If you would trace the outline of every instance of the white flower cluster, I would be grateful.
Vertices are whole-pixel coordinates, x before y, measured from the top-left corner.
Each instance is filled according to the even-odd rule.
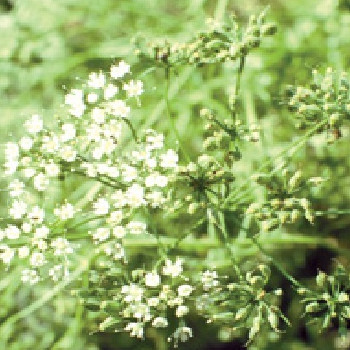
[[[9,198],[8,225],[0,229],[0,260],[8,266],[14,258],[27,259],[29,268],[23,271],[22,280],[27,283],[35,284],[43,277],[49,276],[55,281],[68,275],[70,260],[75,244],[71,242],[74,238],[74,230],[80,222],[91,222],[97,217],[96,225],[86,229],[96,244],[101,243],[97,250],[117,260],[125,259],[125,252],[121,241],[126,234],[137,235],[148,232],[145,221],[140,212],[141,207],[159,208],[164,206],[168,199],[167,186],[171,181],[178,162],[178,155],[173,149],[164,149],[164,136],[152,130],[140,131],[138,136],[133,130],[130,106],[134,99],[139,105],[139,97],[143,92],[143,82],[130,79],[130,66],[122,60],[118,65],[112,66],[109,73],[93,72],[81,89],[71,89],[64,98],[68,112],[57,118],[57,127],[50,130],[45,127],[42,116],[34,115],[24,123],[27,134],[17,142],[8,142],[5,151],[5,174],[12,177],[8,187]],[[91,182],[95,181],[104,184],[97,198],[89,198],[90,208],[82,210],[75,208],[75,203],[69,199],[53,199],[55,203],[48,205],[43,200],[45,193],[57,188],[66,177],[74,178],[78,189],[82,181],[76,182],[82,177]],[[132,148],[125,142],[132,132],[136,146]]]
[[[214,295],[222,290],[223,285],[218,281],[224,279],[214,270],[207,270],[203,272],[191,271],[190,277],[184,269],[182,258],[170,259],[168,258],[157,262],[153,270],[136,269],[129,272],[129,279],[125,284],[125,275],[121,280],[115,279],[113,291],[106,291],[96,302],[105,318],[99,325],[100,330],[113,329],[117,331],[126,331],[133,337],[144,339],[145,331],[149,327],[165,329],[168,336],[168,342],[173,342],[175,348],[179,343],[188,341],[193,335],[192,329],[186,325],[186,317],[192,308],[196,307],[197,299],[204,295],[210,298],[211,293]],[[101,281],[107,279],[108,272],[104,269],[95,271],[97,278],[94,283],[99,286]],[[91,290],[93,295],[95,289],[93,284]],[[179,320],[174,325],[173,319]],[[87,302],[91,299],[87,298]]]
[[[67,240],[64,236],[57,236],[57,227],[51,220],[47,220],[46,216],[50,216],[54,213],[48,213],[41,207],[37,205],[32,206],[24,200],[29,197],[28,193],[23,192],[24,185],[18,180],[14,180],[9,186],[12,199],[12,204],[9,208],[9,217],[15,222],[12,224],[8,224],[4,229],[0,230],[0,239],[3,243],[0,246],[0,259],[5,265],[9,265],[16,256],[23,261],[24,265],[29,267],[22,270],[22,281],[26,283],[33,284],[37,283],[40,279],[43,273],[47,274],[55,281],[63,277],[68,275],[68,268],[69,262],[67,257],[73,253],[73,244]],[[74,212],[72,204],[66,203],[61,208],[54,211],[56,215],[65,219],[71,218]]]
[[[169,324],[169,318],[172,315],[179,319],[179,324],[172,335],[168,338],[169,342],[173,340],[176,347],[179,342],[186,342],[192,335],[192,328],[185,326],[184,318],[189,312],[189,306],[187,305],[190,301],[195,288],[183,275],[182,259],[177,259],[174,261],[167,259],[158,273],[157,269],[152,271],[134,270],[131,274],[135,277],[127,284],[122,285],[115,293],[112,303],[118,302],[120,306],[125,331],[129,332],[132,337],[143,338],[146,327],[163,328],[172,327]],[[100,325],[100,329],[104,330],[108,324],[113,325],[113,316],[108,316]]]

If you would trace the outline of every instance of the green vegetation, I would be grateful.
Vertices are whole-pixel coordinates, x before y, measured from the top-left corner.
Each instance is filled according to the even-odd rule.
[[[92,0],[5,0],[0,3],[1,44],[0,49],[1,133],[0,262],[0,349],[20,350],[33,349],[158,349],[232,349],[268,350],[350,349],[350,254],[349,235],[350,219],[349,162],[350,112],[349,44],[350,6],[349,0],[271,1],[188,0],[179,2],[154,0]]]

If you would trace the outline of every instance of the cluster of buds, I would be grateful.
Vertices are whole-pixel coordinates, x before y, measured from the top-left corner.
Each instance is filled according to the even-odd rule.
[[[238,161],[241,157],[241,153],[237,146],[237,142],[242,141],[256,142],[260,140],[259,128],[256,124],[248,125],[244,124],[241,120],[237,119],[233,122],[232,118],[221,121],[213,112],[205,108],[200,111],[200,115],[206,122],[204,129],[205,129],[205,138],[203,142],[203,148],[208,151],[224,149],[228,151],[225,156],[226,163],[230,166],[233,161]],[[231,143],[235,145],[231,151],[230,149]]]
[[[200,209],[206,209],[208,204],[214,197],[216,202],[217,201],[224,198],[224,194],[217,191],[218,186],[231,184],[235,179],[230,170],[223,164],[213,156],[207,154],[203,154],[198,157],[196,162],[191,162],[187,165],[178,167],[178,177],[177,181],[180,183],[186,183],[190,188],[190,193],[185,198],[184,204],[188,203],[188,212],[192,214]]]
[[[350,278],[349,272],[343,266],[338,263],[333,273],[329,275],[322,271],[319,271],[316,277],[317,290],[311,290],[304,288],[299,288],[298,293],[303,299],[302,301],[304,305],[304,316],[311,319],[315,322],[317,320],[321,328],[327,328],[331,326],[336,326],[339,330],[340,334],[346,333],[347,324],[350,318]]]
[[[301,171],[291,172],[284,168],[280,174],[257,174],[253,176],[253,180],[266,188],[267,192],[266,199],[262,202],[257,202],[251,203],[246,212],[259,222],[260,222],[262,231],[271,231],[286,223],[294,223],[303,216],[312,224],[315,216],[310,201],[306,198],[297,197],[298,193],[315,182],[303,179]]]
[[[258,16],[250,16],[247,27],[242,29],[236,21],[233,15],[228,22],[221,23],[213,19],[207,19],[208,29],[200,32],[193,38],[185,43],[176,43],[170,44],[169,42],[145,44],[143,40],[139,39],[135,40],[136,48],[136,53],[141,57],[161,65],[172,66],[176,66],[190,64],[202,65],[228,61],[233,61],[246,56],[253,49],[259,47],[263,37],[275,34],[276,30],[276,26],[272,23],[265,23],[265,11]]]
[[[249,330],[249,338],[248,342],[252,342],[260,331],[265,327],[271,329],[275,332],[279,332],[279,324],[282,319],[287,325],[289,322],[278,307],[279,298],[282,294],[282,290],[278,289],[270,291],[265,290],[270,277],[270,270],[268,266],[261,264],[244,274],[240,272],[234,281],[219,285],[211,289],[210,293],[206,293],[197,298],[196,305],[198,312],[208,319],[208,323],[215,323],[228,327],[232,333],[238,330]]]
[[[323,75],[316,70],[312,72],[313,77],[312,82],[309,87],[300,86],[296,87],[292,86],[288,88],[286,92],[288,100],[288,107],[291,111],[296,112],[297,126],[301,128],[315,125],[324,122],[320,128],[328,131],[328,141],[331,142],[341,137],[341,126],[344,119],[350,119],[350,80],[345,72],[338,74],[329,67]]]

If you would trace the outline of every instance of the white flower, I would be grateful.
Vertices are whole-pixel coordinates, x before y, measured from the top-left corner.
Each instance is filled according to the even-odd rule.
[[[122,125],[120,121],[113,119],[109,121],[109,123],[104,124],[103,133],[105,136],[106,137],[110,137],[116,139],[114,140],[118,140],[120,137],[122,133]]]
[[[125,198],[127,203],[130,207],[138,208],[139,207],[145,203],[144,194],[144,188],[138,184],[134,184],[130,187],[129,187],[125,194]]]
[[[60,167],[51,160],[50,162],[44,165],[45,172],[48,177],[57,177],[59,175],[60,171]]]
[[[127,224],[127,228],[130,234],[138,235],[146,232],[146,229],[147,227],[145,223],[137,221],[131,221]]]
[[[25,268],[22,272],[21,281],[25,283],[29,283],[31,285],[35,284],[39,282],[40,278],[36,270],[26,269]]]
[[[136,179],[138,175],[137,170],[136,168],[128,165],[123,165],[122,172],[122,176],[124,181],[127,182],[131,182]]]
[[[126,103],[122,100],[116,100],[108,103],[107,108],[108,113],[115,116],[123,118],[126,118],[130,113],[130,107],[126,105]]]
[[[34,142],[32,138],[25,136],[21,138],[19,143],[21,148],[26,151],[29,151],[32,147]]]
[[[179,316],[179,318],[184,316],[189,312],[189,308],[188,307],[184,305],[179,305],[181,306],[178,306],[175,313],[178,318]]]
[[[130,331],[130,336],[139,338],[143,338],[144,331],[143,327],[143,323],[139,322],[129,322],[123,330]]]
[[[10,160],[4,163],[5,171],[5,175],[10,175],[14,174],[17,170],[19,164],[17,160]]]
[[[170,149],[166,152],[168,153],[163,154],[160,156],[161,160],[160,166],[164,168],[173,168],[177,167],[178,159],[178,155],[174,150]]]
[[[132,80],[123,85],[123,89],[127,92],[128,97],[134,97],[138,96],[142,94],[144,90],[143,89],[143,85],[142,81],[138,80],[136,81]]]
[[[128,285],[123,285],[121,289],[121,293],[125,295],[123,300],[129,303],[134,302],[139,302],[142,300],[143,292],[144,292],[143,288],[142,288],[135,284],[132,284]]]
[[[162,187],[162,188],[167,186],[168,182],[168,178],[165,176],[158,173],[153,173],[146,177],[145,182],[145,186],[148,187],[153,187],[155,186]]]
[[[54,214],[60,218],[63,221],[70,219],[74,217],[75,211],[73,205],[67,202],[68,203],[63,204],[60,208],[55,208],[54,210]]]
[[[26,178],[31,178],[35,175],[36,171],[35,169],[31,168],[26,168],[24,169],[23,170],[23,176]]]
[[[122,210],[117,210],[110,213],[110,217],[107,220],[107,222],[113,224],[117,224],[121,222],[123,218],[123,214]]]
[[[159,191],[154,191],[152,192],[147,194],[146,197],[147,199],[150,203],[153,208],[159,207],[163,205],[166,201],[166,198],[164,198],[163,193]]]
[[[113,84],[108,84],[106,88],[104,90],[104,99],[108,100],[114,97],[118,92],[118,87]]]
[[[93,150],[92,155],[92,156],[95,160],[99,160],[103,157],[104,153],[103,149],[101,147],[97,147]]]
[[[44,254],[40,252],[33,252],[30,258],[30,265],[32,266],[39,267],[45,264],[46,263]]]
[[[100,126],[96,124],[90,124],[86,131],[87,133],[87,137],[89,141],[93,141],[98,142],[101,138],[101,134],[102,130]]]
[[[19,258],[23,259],[29,256],[30,252],[30,250],[27,246],[23,246],[18,248],[18,254]]]
[[[182,297],[174,297],[176,298],[172,298],[167,301],[168,306],[173,307],[177,305],[179,305],[183,304],[184,301]]]
[[[150,314],[150,309],[148,305],[143,303],[140,303],[132,306],[133,317],[139,319],[149,320],[151,319]]]
[[[162,134],[156,134],[154,135],[149,135],[146,137],[147,147],[150,150],[156,149],[160,149],[163,147],[164,143],[164,135]],[[151,131],[153,132],[152,129]]]
[[[107,174],[109,167],[110,166],[106,163],[105,163],[101,162],[103,163],[98,163],[96,164],[97,172],[100,174]]]
[[[63,272],[63,266],[61,264],[53,266],[50,270],[49,268],[49,275],[52,279],[52,280],[56,282],[61,278],[62,278]]]
[[[123,238],[126,234],[126,230],[123,226],[117,225],[119,226],[115,226],[112,231],[113,235],[114,236],[119,239]]]
[[[4,232],[7,238],[12,240],[14,239],[18,239],[20,236],[21,231],[20,231],[18,227],[14,225],[8,225]]]
[[[96,231],[93,235],[93,240],[101,242],[107,240],[110,236],[110,230],[109,228],[101,227],[96,230]]]
[[[73,250],[68,240],[64,238],[60,237],[57,238],[51,242],[51,247],[52,247],[54,251],[54,255],[57,256],[74,253],[73,252]]]
[[[94,213],[97,215],[104,215],[108,214],[110,205],[109,206],[109,202],[104,198],[99,198],[93,205]]]
[[[96,177],[98,174],[97,170],[94,164],[88,163],[84,163],[80,166],[84,169],[85,169],[85,172],[88,177]]]
[[[34,234],[34,238],[37,239],[43,239],[48,237],[50,231],[48,227],[44,225],[43,226],[36,228]]]
[[[48,245],[46,241],[42,239],[33,239],[32,244],[32,245],[37,247],[39,250],[43,251],[47,249],[48,247]]]
[[[183,269],[182,264],[182,260],[177,258],[174,264],[171,260],[167,259],[163,268],[163,274],[169,276],[173,277],[173,278],[178,276],[182,273]]]
[[[168,326],[168,322],[166,318],[162,317],[158,317],[154,318],[154,319],[152,323],[152,326],[156,328],[164,328]]]
[[[28,222],[24,222],[21,227],[22,231],[25,233],[30,233],[32,229],[32,224]]]
[[[62,129],[63,133],[61,136],[61,141],[64,142],[74,139],[76,135],[76,129],[74,124],[70,123],[66,123],[62,125]]]
[[[187,297],[192,293],[193,289],[193,287],[189,285],[185,284],[184,285],[180,285],[178,288],[178,295],[181,297]]]
[[[65,96],[65,104],[71,107],[69,110],[69,113],[74,116],[78,118],[82,116],[84,112],[86,107],[83,101],[84,96],[83,95],[83,91],[78,89],[72,89],[70,93]]]
[[[123,247],[120,243],[113,243],[113,244],[106,246],[104,250],[107,255],[111,256],[116,260],[120,260],[124,258],[125,256],[125,251]]]
[[[9,215],[13,218],[15,219],[19,219],[23,217],[27,210],[27,205],[24,201],[16,200],[12,203],[12,207],[9,210]]]
[[[94,107],[91,112],[91,117],[94,122],[98,124],[103,124],[105,121],[105,110],[100,108]]]
[[[37,206],[36,206],[32,208],[32,209],[28,214],[28,218],[32,224],[38,224],[42,223],[44,218],[45,214],[44,210]]]
[[[145,275],[145,285],[149,287],[156,287],[160,285],[161,280],[159,275],[155,272],[150,272]]]
[[[97,72],[93,72],[89,74],[88,86],[95,89],[103,88],[105,84],[106,80],[105,76],[102,72],[96,73]]]
[[[4,244],[2,245],[0,245],[0,258],[4,264],[10,264],[10,263],[14,256],[15,252],[15,250]]]
[[[68,145],[64,145],[60,150],[60,155],[62,158],[64,160],[68,162],[73,162],[76,158],[77,152],[73,149],[74,148]]]
[[[115,149],[116,148],[116,144],[113,139],[108,137],[107,139],[102,139],[100,142],[99,148],[101,149],[103,154],[107,154],[108,155],[112,153]]]
[[[174,333],[174,338],[175,342],[174,346],[177,347],[178,345],[177,346],[178,341],[182,342],[186,342],[190,338],[193,336],[192,329],[184,326],[184,327],[178,327]]]
[[[147,304],[151,307],[156,307],[158,306],[160,301],[158,297],[152,297],[147,300]]]
[[[117,79],[122,78],[125,74],[130,73],[130,65],[129,65],[123,61],[120,61],[118,65],[119,66],[112,66],[110,70],[110,74],[112,78]]]
[[[14,180],[10,182],[8,187],[9,189],[9,193],[11,197],[16,197],[20,196],[23,192],[24,187],[25,187],[24,183],[18,180],[19,179],[14,179]]]
[[[35,176],[33,180],[34,182],[34,188],[38,190],[38,191],[42,191],[46,190],[49,184],[49,180],[44,173],[39,173],[39,174]]]
[[[82,103],[83,99],[83,91],[79,89],[72,89],[71,92],[65,95],[65,104],[70,106],[74,106],[77,104],[78,104]]]
[[[19,156],[19,148],[17,144],[13,142],[8,142],[7,144],[6,142],[5,155],[6,159],[9,160],[17,160]]]
[[[43,142],[41,148],[44,152],[51,153],[56,153],[59,148],[60,144],[58,137],[55,135],[51,135],[53,136],[45,136],[42,138]]]
[[[111,177],[114,178],[118,177],[120,174],[119,169],[115,166],[109,166],[107,169],[107,170],[106,174]]]
[[[117,190],[111,195],[111,199],[116,202],[113,203],[113,204],[115,208],[120,208],[126,205],[127,203],[125,196],[125,195],[122,190]]]
[[[96,103],[97,102],[99,97],[98,94],[94,93],[89,93],[87,96],[87,102],[91,104],[94,103]]]
[[[41,117],[39,115],[35,114],[36,115],[32,115],[31,119],[27,120],[24,125],[28,132],[34,134],[36,134],[40,132],[43,128],[43,121]]]

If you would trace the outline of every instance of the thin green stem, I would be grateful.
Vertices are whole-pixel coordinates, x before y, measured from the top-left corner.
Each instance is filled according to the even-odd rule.
[[[271,256],[270,256],[258,241],[255,236],[251,238],[251,239],[254,244],[256,245],[259,250],[271,263],[276,269],[280,271],[283,276],[292,283],[295,287],[300,288],[306,288],[292,276]]]
[[[131,131],[133,137],[136,143],[140,142],[139,141],[137,135],[137,133],[133,125],[129,119],[125,118],[123,118],[124,122],[127,124]]]
[[[234,105],[232,111],[232,118],[234,123],[235,123],[237,115],[237,99],[240,93],[241,85],[241,81],[242,75],[244,68],[245,64],[245,60],[246,56],[241,56],[240,59],[239,63],[239,67],[237,71],[237,73],[235,85],[234,96],[235,100]]]
[[[315,214],[316,216],[333,215],[345,215],[350,214],[350,209],[328,209],[330,210],[322,211],[316,211]]]
[[[184,147],[182,142],[181,137],[176,127],[175,122],[172,117],[171,114],[171,110],[169,96],[170,75],[170,68],[166,66],[165,73],[166,82],[165,87],[165,99],[166,109],[167,115],[171,125],[172,131],[174,132],[176,139],[183,154],[187,162],[189,162],[190,158],[187,152],[185,147]]]

